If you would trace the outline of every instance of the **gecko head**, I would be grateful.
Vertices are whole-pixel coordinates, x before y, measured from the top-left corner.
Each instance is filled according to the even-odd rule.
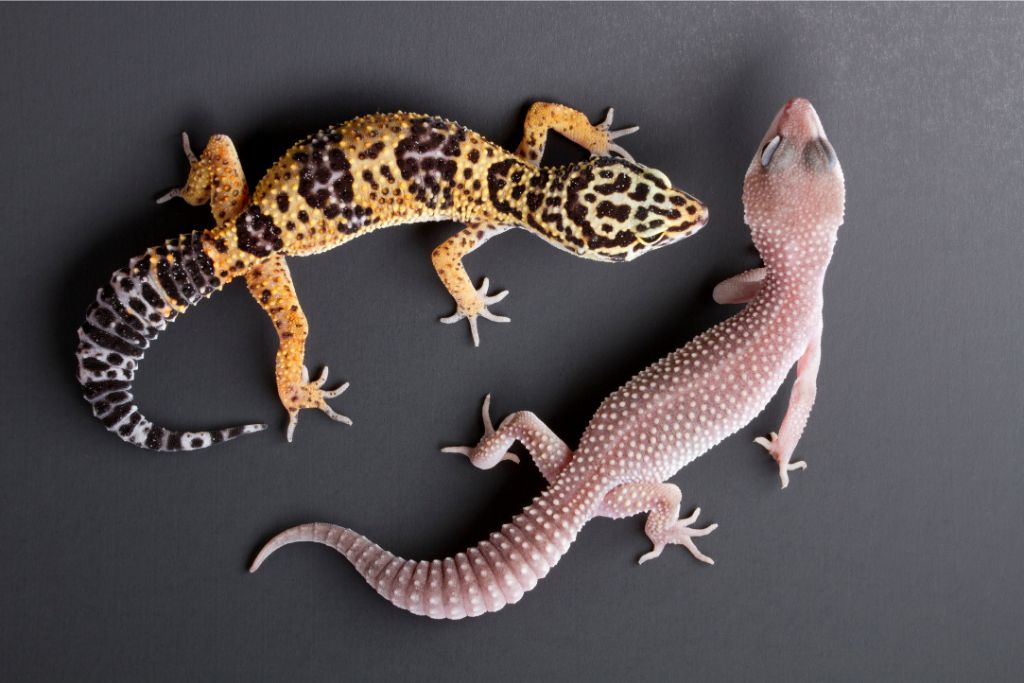
[[[605,261],[629,261],[647,252],[673,243],[690,236],[706,225],[708,218],[708,209],[703,203],[689,194],[673,188],[667,176],[661,171],[619,158],[603,157],[592,159],[569,178],[565,207],[569,222],[580,229],[580,236],[586,245],[587,257]]]
[[[757,149],[744,180],[743,201],[746,221],[751,228],[754,241],[766,263],[788,254],[806,261],[808,255],[814,257],[816,252],[808,252],[808,246],[819,245],[826,264],[844,213],[845,189],[843,173],[836,154],[827,137],[816,111],[807,99],[795,98],[786,103],[776,116]]]

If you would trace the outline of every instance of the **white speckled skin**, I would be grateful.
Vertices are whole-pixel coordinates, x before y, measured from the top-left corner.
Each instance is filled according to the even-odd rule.
[[[790,460],[813,405],[822,325],[822,284],[843,216],[845,195],[843,174],[814,109],[805,99],[787,102],[774,120],[749,167],[744,184],[745,217],[766,266],[733,277],[716,287],[714,297],[721,303],[749,302],[743,310],[636,375],[603,402],[589,424],[575,453],[531,412],[510,414],[495,431],[488,416],[489,399],[483,404],[485,435],[475,448],[454,447],[444,450],[466,454],[474,465],[485,470],[506,459],[518,459],[506,450],[516,439],[524,444],[551,486],[528,507],[481,544],[452,558],[423,563],[397,557],[349,529],[329,524],[306,524],[284,531],[269,541],[253,562],[252,572],[280,546],[306,540],[326,544],[341,552],[379,593],[398,607],[435,618],[475,616],[518,601],[556,563],[587,521],[597,516],[617,518],[648,512],[645,530],[654,547],[639,562],[657,557],[668,544],[684,545],[697,559],[712,563],[692,541],[716,528],[691,529],[700,511],[679,520],[680,490],[665,480],[758,415],[782,385],[790,367],[797,362],[798,375],[780,432],[759,440],[777,462],[783,487],[788,484],[788,472],[805,466]]]

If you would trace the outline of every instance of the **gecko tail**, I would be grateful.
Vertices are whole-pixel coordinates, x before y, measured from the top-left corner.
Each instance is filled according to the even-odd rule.
[[[221,288],[224,284],[216,275],[212,261],[202,248],[202,232],[194,232],[175,238],[132,259],[127,266],[114,272],[109,283],[98,290],[96,300],[87,310],[85,321],[78,330],[77,377],[96,417],[126,442],[151,450],[172,451],[194,450],[265,429],[266,424],[255,424],[205,431],[177,431],[160,427],[144,417],[133,401],[132,384],[136,370],[150,344],[179,314]]]
[[[587,516],[583,510],[573,512],[560,493],[556,484],[486,540],[453,557],[429,561],[407,560],[397,556],[350,529],[327,523],[308,523],[288,529],[273,537],[258,553],[249,570],[254,573],[273,552],[286,545],[299,542],[315,542],[331,547],[344,556],[376,591],[395,606],[415,614],[438,619],[459,619],[496,611],[519,600],[539,582],[562,557],[585,523]]]

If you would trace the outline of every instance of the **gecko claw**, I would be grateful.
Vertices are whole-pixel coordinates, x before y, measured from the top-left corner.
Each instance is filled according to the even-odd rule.
[[[481,411],[481,415],[484,428],[484,433],[480,443],[495,434],[494,426],[489,414],[491,395],[487,394],[484,399]],[[477,447],[457,446],[442,447],[441,452],[459,454],[463,455],[472,461],[473,457],[480,445],[479,443]],[[520,460],[519,456],[511,452],[505,452],[499,461],[510,461],[520,465]]]
[[[754,439],[754,442],[764,447],[776,462],[778,466],[782,489],[788,488],[789,482],[789,472],[793,471],[806,469],[808,464],[804,461],[790,462],[790,455],[785,453],[779,446],[779,435],[775,432],[771,432],[768,437],[758,437]]]
[[[619,145],[614,143],[609,143],[607,148],[609,153],[613,152],[620,156],[628,161],[635,163],[635,160],[629,152]]]
[[[639,130],[639,126],[633,126],[615,130],[610,130],[614,116],[614,108],[609,107],[605,120],[595,127],[606,134],[607,144],[604,156],[609,156],[613,153],[631,162],[636,162],[631,154],[620,145],[612,143],[611,141],[621,137],[635,133]]]
[[[495,431],[492,421],[489,414],[490,409],[491,395],[489,392],[484,399],[481,410],[481,415],[484,428],[484,436],[491,436]]]
[[[187,132],[183,131],[181,135],[182,146],[185,154],[190,163],[194,164],[198,162],[198,159],[192,150]]]
[[[182,192],[182,188],[173,188],[162,195],[156,199],[156,204],[162,204],[167,202],[174,198],[181,196]]]
[[[191,148],[188,133],[183,131],[181,137],[183,149],[186,156],[191,165],[197,163],[198,159]],[[174,198],[180,197],[185,189],[184,187],[171,189],[156,200],[156,204],[162,204],[167,202]]]
[[[474,347],[479,347],[478,317],[482,317],[488,320],[499,323],[510,323],[510,317],[496,314],[488,309],[489,305],[500,302],[508,296],[509,290],[503,290],[494,294],[488,294],[489,284],[489,278],[484,277],[481,286],[475,290],[477,297],[477,303],[480,310],[474,313],[467,312],[460,307],[452,315],[441,317],[439,321],[446,324],[451,324],[463,319],[467,319],[469,324]]]
[[[695,559],[714,566],[714,560],[700,551],[694,542],[693,538],[705,536],[711,533],[718,528],[718,524],[714,523],[702,529],[695,529],[689,526],[696,520],[700,513],[700,508],[696,508],[689,517],[677,520],[664,531],[660,539],[651,539],[654,545],[653,549],[639,558],[638,564],[642,564],[649,560],[659,557],[666,545],[671,544],[680,545],[686,548]]]
[[[328,367],[324,366],[317,379],[311,381],[307,367],[303,364],[301,372],[301,385],[296,393],[295,404],[288,407],[289,420],[286,432],[287,441],[291,444],[297,423],[300,410],[308,408],[316,408],[322,412],[334,421],[352,425],[352,420],[348,417],[336,412],[331,406],[326,403],[326,399],[334,398],[345,392],[351,384],[346,382],[336,388],[328,390],[321,387],[327,382]]]

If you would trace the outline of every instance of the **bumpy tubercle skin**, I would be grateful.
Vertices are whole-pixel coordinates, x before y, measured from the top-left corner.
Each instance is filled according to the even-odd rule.
[[[519,460],[506,449],[517,439],[524,445],[550,486],[529,506],[476,547],[443,560],[418,562],[397,557],[350,529],[326,523],[303,524],[278,534],[260,550],[249,571],[256,571],[271,553],[286,544],[308,541],[329,545],[345,556],[374,589],[399,608],[436,618],[456,619],[491,612],[517,601],[553,568],[588,520],[598,516],[621,518],[647,512],[646,532],[654,548],[639,559],[641,563],[659,556],[667,544],[683,545],[699,560],[712,563],[693,542],[718,527],[692,528],[700,509],[679,520],[681,491],[665,480],[758,415],[782,385],[791,366],[798,363],[798,375],[778,437],[762,440],[777,462],[784,488],[790,471],[804,466],[790,461],[813,404],[822,324],[822,284],[844,211],[845,192],[842,171],[811,103],[797,98],[786,104],[770,127],[746,175],[744,187],[745,216],[765,267],[730,278],[716,287],[715,298],[721,303],[748,303],[744,309],[635,376],[603,402],[585,430],[575,453],[531,412],[512,413],[494,430],[489,421],[489,396],[483,405],[485,435],[475,448],[453,447],[444,450],[466,454],[477,468],[487,469],[504,460]]]
[[[279,396],[289,416],[287,435],[290,442],[300,409],[317,408],[336,421],[352,423],[326,403],[348,387],[324,390],[327,369],[311,381],[304,365],[305,343],[309,330],[284,257],[317,254],[382,227],[426,221],[455,220],[466,226],[435,249],[431,258],[441,280],[456,302],[456,312],[441,322],[469,321],[474,344],[478,344],[477,319],[509,322],[487,308],[508,293],[488,294],[488,279],[474,289],[461,259],[493,236],[519,226],[582,258],[623,262],[696,233],[708,220],[707,208],[695,198],[672,187],[662,172],[634,163],[613,140],[636,129],[610,130],[611,112],[603,124],[592,125],[582,113],[562,105],[538,102],[527,112],[522,143],[514,154],[457,124],[438,117],[407,113],[373,114],[321,131],[292,147],[262,178],[251,197],[232,141],[224,135],[213,135],[199,159],[183,141],[192,166],[186,185],[162,198],[180,197],[194,205],[209,203],[217,227],[178,236],[134,259],[100,290],[79,331],[78,378],[97,418],[128,443],[159,451],[192,450],[266,428],[261,424],[209,431],[181,432],[154,425],[134,405],[130,388],[137,366],[150,342],[178,315],[239,276],[274,323],[280,342],[274,369]],[[595,155],[580,164],[540,167],[549,129],[561,133]]]

